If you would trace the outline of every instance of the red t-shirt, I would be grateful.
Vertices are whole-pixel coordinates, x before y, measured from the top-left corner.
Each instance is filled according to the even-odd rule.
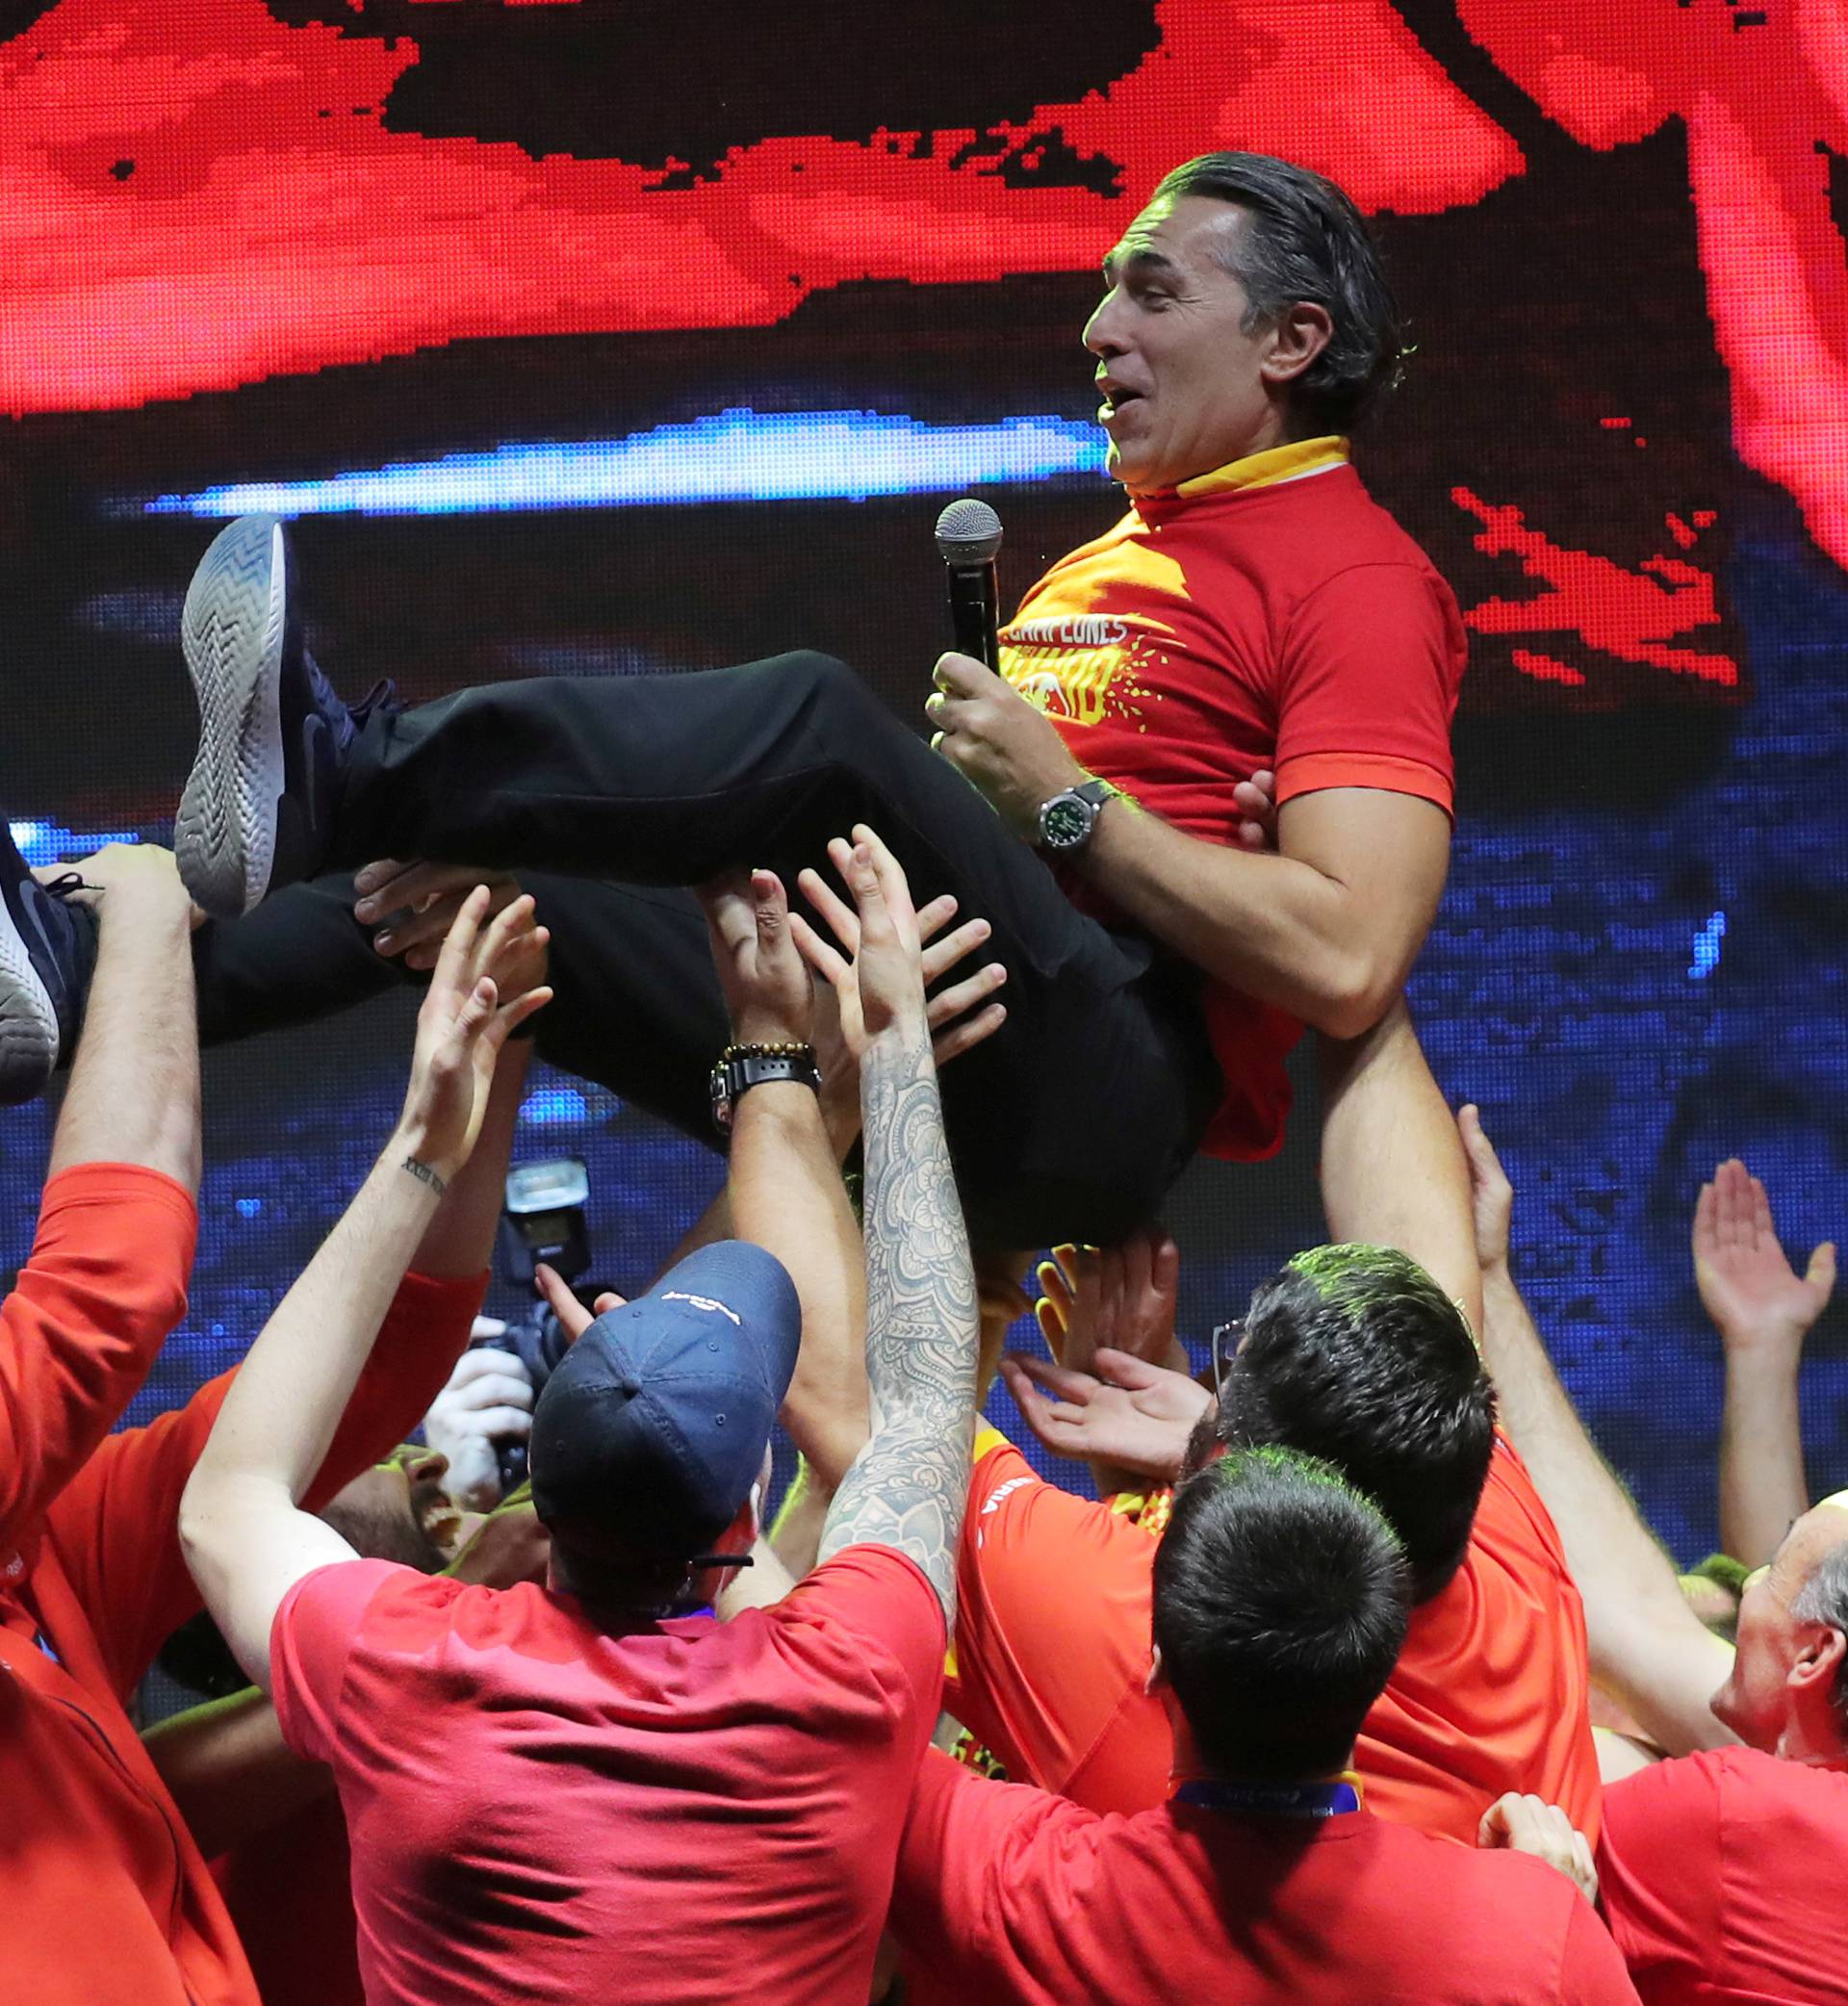
[[[821,1565],[781,1604],[721,1626],[706,1614],[606,1633],[574,1603],[529,1583],[499,1591],[366,1559],[322,1568],[298,1582],[279,1607],[270,1642],[274,1697],[285,1738],[297,1753],[331,1763],[348,1824],[362,1971],[372,2006],[537,2006],[620,1998],[631,2006],[698,2006],[742,1998],[864,2006],[911,1779],[936,1721],[945,1635],[940,1606],[922,1574],[892,1550],[861,1544]]]
[[[955,1659],[944,1704],[1016,1776],[1095,1810],[1139,1813],[1162,1802],[1170,1782],[1171,1736],[1162,1706],[1143,1691],[1149,1662],[1155,1537],[1126,1515],[1046,1483],[991,1429],[980,1437],[960,1552]],[[1599,1830],[1600,1784],[1588,1715],[1589,1680],[1582,1607],[1551,1520],[1511,1445],[1499,1437],[1465,1560],[1444,1591],[1414,1610],[1394,1676],[1366,1720],[1353,1761],[1378,1817],[1474,1844],[1480,1814],[1504,1790],[1529,1791],[1562,1807],[1590,1839]]]
[[[1339,439],[1322,437],[1254,455],[1159,495],[1142,497],[1109,532],[1060,560],[1031,590],[1001,635],[1001,674],[1053,719],[1077,759],[1189,836],[1230,844],[1240,819],[1232,789],[1262,767],[1276,771],[1278,803],[1323,788],[1367,787],[1420,796],[1450,811],[1453,796],[1450,731],[1466,656],[1466,636],[1454,598],[1419,548],[1366,493]],[[1207,1021],[1228,1095],[1202,1146],[1217,1156],[1263,1157],[1278,1146],[1291,1099],[1283,1061],[1302,1027],[1289,1015],[1216,984],[1207,990]],[[1065,887],[1086,910],[1104,911],[1088,886],[1074,878]]]
[[[962,2006],[1112,2006],[1127,1999],[1238,2001],[1240,2006],[1525,2006],[1541,2001],[1595,2006],[1636,1999],[1614,1943],[1576,1889],[1555,1870],[1523,1855],[1464,1851],[1358,1811],[1317,1821],[1237,1815],[1174,1801],[1132,1817],[1100,1815],[1035,1788],[988,1781],[933,1750],[920,1771],[900,1856],[891,1925],[905,1951]]]
[[[1680,2006],[1680,2002],[1789,2002],[1789,2006],[1838,2006],[1848,1995],[1843,1961],[1848,1877],[1848,1772],[1777,1759],[1746,1747],[1731,1746],[1656,1764],[1608,1787],[1599,1861],[1602,1903],[1642,1998],[1652,2006]]]

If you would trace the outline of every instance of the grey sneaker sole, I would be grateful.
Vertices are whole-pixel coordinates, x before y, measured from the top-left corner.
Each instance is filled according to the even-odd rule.
[[[183,650],[201,715],[199,748],[180,801],[175,826],[175,852],[183,882],[195,903],[217,917],[235,917],[257,906],[269,887],[275,853],[277,810],[285,781],[279,707],[279,686],[286,619],[286,553],[280,524],[271,517],[250,517],[234,522],[214,540],[196,570],[186,598],[182,627]]]
[[[59,1029],[51,998],[33,966],[28,949],[4,903],[0,901],[0,1105],[15,1105],[35,1098],[46,1085],[59,1054]]]

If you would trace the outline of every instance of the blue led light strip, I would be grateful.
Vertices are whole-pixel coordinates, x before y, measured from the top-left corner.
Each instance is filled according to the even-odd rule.
[[[800,500],[847,500],[1038,481],[1103,472],[1107,443],[1092,424],[1047,416],[1014,417],[988,424],[928,425],[911,418],[861,411],[762,413],[740,407],[615,440],[503,445],[492,450],[341,473],[319,480],[240,482],[129,503],[122,512],[223,517],[245,513],[411,515]]]

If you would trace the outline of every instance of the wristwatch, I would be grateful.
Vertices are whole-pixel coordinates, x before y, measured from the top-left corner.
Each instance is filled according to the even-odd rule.
[[[1049,798],[1038,809],[1039,846],[1057,855],[1069,856],[1081,851],[1091,839],[1098,816],[1106,802],[1122,796],[1122,790],[1103,780],[1093,776]]]
[[[753,1086],[777,1081],[797,1081],[818,1091],[822,1081],[811,1045],[803,1042],[732,1044],[726,1047],[712,1068],[708,1083],[714,1123],[722,1133],[730,1130],[738,1099]]]

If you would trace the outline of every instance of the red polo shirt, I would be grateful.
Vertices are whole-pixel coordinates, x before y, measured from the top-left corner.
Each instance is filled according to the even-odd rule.
[[[1008,1771],[1098,1811],[1139,1812],[1160,1803],[1168,1789],[1172,1749],[1167,1714],[1143,1689],[1149,1663],[1156,1511],[1140,1522],[1041,1480],[1004,1438],[990,1428],[980,1435],[959,1556],[959,1595],[954,1661],[944,1705],[1006,1764]],[[1414,1609],[1397,1668],[1365,1723],[1354,1756],[1373,1811],[1384,1819],[1474,1844],[1480,1814],[1505,1790],[1531,1792],[1561,1806],[1589,1839],[1599,1833],[1600,1783],[1588,1714],[1589,1684],[1583,1612],[1553,1527],[1512,1446],[1499,1437],[1463,1565],[1442,1592]]]
[[[1192,836],[1229,845],[1241,819],[1232,789],[1262,767],[1276,771],[1278,804],[1322,788],[1365,787],[1415,795],[1450,811],[1453,769],[1449,734],[1466,657],[1466,634],[1452,595],[1416,544],[1364,490],[1341,439],[1326,436],[1261,452],[1133,503],[1112,530],[1058,561],[1031,590],[1001,635],[1000,673],[1051,718],[1078,760]],[[1278,1146],[1291,1097],[1283,1062],[1302,1026],[1285,1013],[1217,984],[1207,990],[1207,1022],[1228,1094],[1202,1146],[1217,1156],[1262,1157]],[[1084,910],[1102,910],[1091,887],[1073,877],[1065,887]]]
[[[1555,1870],[1523,1855],[1467,1850],[1385,1822],[1363,1810],[1318,1820],[1238,1814],[1174,1801],[1131,1817],[1101,1815],[1032,1787],[989,1782],[933,1750],[920,1771],[900,1856],[891,1923],[903,1948],[959,2006],[1117,2006],[1126,1999],[1236,2001],[1242,2006],[1632,2006],[1635,1998],[1615,1945],[1578,1891]]]
[[[529,1583],[499,1591],[367,1559],[310,1573],[282,1602],[271,1636],[273,1697],[288,1744],[333,1768],[351,1840],[360,1967],[372,2006],[556,2006],[620,1998],[629,2006],[697,2006],[751,1998],[816,2006],[865,2006],[911,1780],[937,1719],[945,1636],[939,1602],[919,1570],[892,1549],[860,1544],[825,1562],[781,1603],[720,1626],[708,1613],[608,1632],[573,1601]]]
[[[1848,1772],[1777,1759],[1746,1747],[1731,1746],[1657,1763],[1608,1787],[1600,1851],[1601,1903],[1647,2006],[1838,2006],[1848,1995],[1842,1969],[1848,1905]]]

